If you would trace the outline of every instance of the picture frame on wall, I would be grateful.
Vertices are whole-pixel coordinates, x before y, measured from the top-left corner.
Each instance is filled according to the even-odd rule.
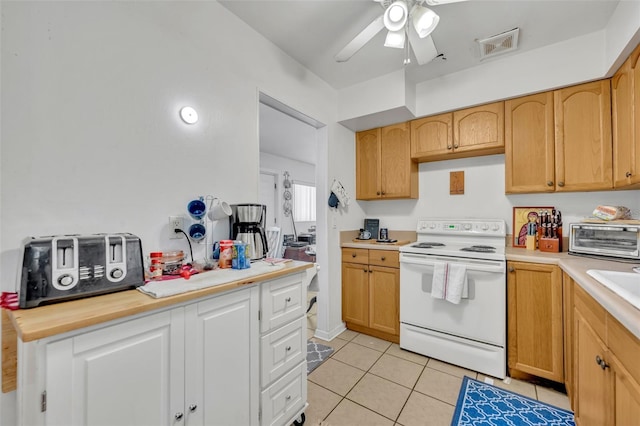
[[[527,223],[534,222],[539,226],[539,220],[540,212],[544,210],[550,212],[555,207],[528,206],[524,207],[518,206],[513,208],[512,240],[513,247],[525,247],[526,243],[527,229]]]

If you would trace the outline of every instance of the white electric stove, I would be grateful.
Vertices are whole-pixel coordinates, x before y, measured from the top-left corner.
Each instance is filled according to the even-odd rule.
[[[506,223],[500,219],[444,219],[434,218],[418,220],[416,242],[400,247],[400,346],[405,349],[495,377],[504,378],[506,373],[506,263],[505,252]],[[431,297],[434,267],[438,263],[463,265],[466,272],[468,287],[467,297],[462,298],[459,304]]]

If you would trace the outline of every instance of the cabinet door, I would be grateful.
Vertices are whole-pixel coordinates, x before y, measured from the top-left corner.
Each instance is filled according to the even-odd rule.
[[[556,191],[570,191],[603,190],[612,188],[612,148],[610,82],[608,79],[560,89],[554,92],[555,135],[556,149]]]
[[[399,269],[393,268],[374,266],[369,266],[369,327],[383,332],[395,335],[399,335]]]
[[[509,367],[527,373],[562,383],[564,379],[563,353],[562,296],[562,277],[560,268],[554,265],[517,262],[509,262],[507,282],[508,306],[508,339]]]
[[[380,171],[381,167],[380,148],[380,128],[370,130],[356,133],[356,198],[364,200],[381,198],[381,180]]]
[[[258,423],[259,392],[259,361],[258,286],[214,297],[198,303],[189,305],[185,308],[186,328],[186,395],[184,400],[186,425],[254,425]]]
[[[417,198],[418,174],[417,164],[411,161],[409,130],[409,124],[406,122],[381,128],[380,160],[381,196],[384,198]]]
[[[46,349],[46,374],[47,408],[45,414],[47,425],[113,425],[125,423],[129,425],[174,425],[174,414],[183,412],[184,390],[184,316],[182,307],[173,310],[147,316],[47,344]]]
[[[616,188],[624,187],[630,184],[632,165],[634,161],[634,124],[633,99],[633,76],[631,66],[631,58],[629,58],[611,79],[613,150],[613,183]]]
[[[637,424],[640,418],[640,385],[634,380],[629,372],[625,369],[620,361],[614,355],[609,356],[611,370],[612,374],[614,402],[612,424],[617,425],[624,426]]]
[[[495,153],[504,152],[504,101],[498,102],[471,108],[461,110],[453,112],[453,129],[454,151],[458,153],[483,149],[491,150]]]
[[[574,337],[575,375],[574,380],[575,388],[574,409],[577,424],[586,425],[607,425],[610,414],[611,396],[610,376],[607,369],[603,369],[597,360],[606,360],[606,347],[589,325],[578,309],[574,309]]]
[[[546,92],[505,101],[505,193],[516,193],[551,192],[555,191],[554,138],[553,92]]]
[[[345,322],[363,326],[368,326],[368,265],[342,263],[342,318]]]
[[[636,185],[640,183],[640,44],[632,54],[630,63],[631,69],[633,96],[633,109],[634,113],[633,117],[634,123],[634,132],[633,143],[631,149],[631,153],[633,160],[631,166],[631,170],[630,183]]]
[[[453,150],[453,117],[452,112],[438,115],[427,117],[411,121],[410,127],[411,149],[411,158],[417,161],[428,161],[432,160],[434,156],[439,159]]]

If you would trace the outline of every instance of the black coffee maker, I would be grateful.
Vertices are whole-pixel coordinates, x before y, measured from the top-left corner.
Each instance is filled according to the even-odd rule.
[[[261,204],[236,204],[230,206],[233,214],[229,217],[230,239],[242,241],[248,244],[247,256],[252,260],[264,259],[268,251],[268,247],[265,230],[266,216],[266,206]]]

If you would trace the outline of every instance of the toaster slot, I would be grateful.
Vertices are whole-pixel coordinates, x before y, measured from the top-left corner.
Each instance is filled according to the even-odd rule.
[[[52,283],[53,287],[59,290],[66,291],[76,286],[79,280],[78,263],[78,240],[74,237],[59,237],[53,239],[51,251],[52,257]]]
[[[109,281],[114,282],[120,282],[125,278],[127,269],[126,260],[126,240],[124,236],[120,235],[111,235],[105,236],[106,268],[106,276]]]

